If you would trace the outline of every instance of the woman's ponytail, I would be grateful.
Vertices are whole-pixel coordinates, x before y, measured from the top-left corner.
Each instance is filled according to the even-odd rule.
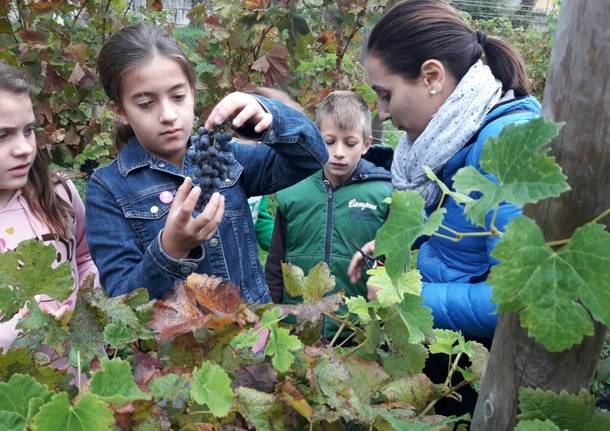
[[[477,32],[478,40],[481,41],[486,61],[493,74],[498,80],[502,82],[504,92],[512,89],[517,97],[521,96],[525,96],[530,94],[529,84],[523,60],[516,50],[510,44],[499,38],[491,36],[480,37],[481,32]]]

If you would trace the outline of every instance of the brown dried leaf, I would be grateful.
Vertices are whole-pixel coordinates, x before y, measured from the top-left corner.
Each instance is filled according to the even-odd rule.
[[[270,64],[268,60],[266,55],[264,55],[252,63],[251,69],[262,73],[266,73],[269,69],[270,68]]]
[[[42,75],[46,78],[44,83],[43,92],[48,93],[55,93],[61,91],[64,80],[64,78],[55,71],[52,66],[44,63],[42,70]]]
[[[84,72],[79,64],[80,63],[76,63],[72,72],[68,80],[71,83],[78,85],[83,78],[85,77],[85,73]]]
[[[161,0],[147,0],[147,8],[157,12],[163,10],[163,4]]]
[[[186,281],[186,289],[191,291],[198,304],[208,310],[215,311],[226,314],[231,314],[236,313],[239,307],[244,304],[240,294],[239,288],[229,281],[224,281],[218,277],[204,275],[194,273],[189,276]]]
[[[273,367],[268,363],[262,363],[242,366],[238,369],[237,376],[233,384],[234,389],[241,386],[252,388],[262,392],[271,393],[274,391],[274,387],[277,380],[277,373]]]
[[[266,55],[270,64],[277,72],[283,76],[289,76],[289,70],[287,62],[288,55],[288,51],[283,45],[275,44],[271,50]]]
[[[153,306],[153,316],[149,324],[150,329],[158,331],[160,341],[164,342],[179,334],[185,334],[203,326],[209,318],[198,309],[193,293],[185,287],[184,283],[177,284],[173,292],[163,300],[157,300]]]
[[[287,379],[282,386],[282,396],[287,403],[296,411],[304,417],[310,420],[315,412],[304,396],[292,382]]]

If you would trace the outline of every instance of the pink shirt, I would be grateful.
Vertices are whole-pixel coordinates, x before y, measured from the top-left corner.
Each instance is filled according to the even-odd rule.
[[[33,213],[19,189],[4,208],[0,208],[0,254],[13,249],[22,241],[35,238],[46,244],[53,244],[57,250],[57,258],[54,267],[65,261],[69,261],[71,266],[74,279],[74,290],[70,298],[63,303],[55,301],[45,303],[56,310],[63,304],[68,304],[70,308],[74,308],[77,290],[86,279],[89,274],[95,275],[97,285],[97,270],[91,258],[85,236],[85,215],[83,203],[72,181],[67,181],[69,192],[61,185],[56,185],[56,190],[60,197],[71,204],[74,210],[74,216],[71,227],[71,237],[69,242],[55,240],[50,228]],[[10,321],[0,324],[0,348],[6,351],[17,335],[17,331],[15,327],[20,316],[18,312]],[[44,294],[39,300],[49,299]]]

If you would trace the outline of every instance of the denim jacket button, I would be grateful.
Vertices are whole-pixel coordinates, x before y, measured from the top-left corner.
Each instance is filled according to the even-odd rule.
[[[158,167],[161,168],[165,168],[165,163],[162,162],[158,164]]]
[[[190,274],[192,271],[190,267],[186,266],[183,266],[180,268],[180,272],[185,275]]]
[[[218,244],[218,239],[214,238],[212,238],[209,242],[209,243],[212,247],[216,247]]]

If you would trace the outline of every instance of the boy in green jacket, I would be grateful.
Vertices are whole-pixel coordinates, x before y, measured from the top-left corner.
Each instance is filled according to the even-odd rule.
[[[316,123],[328,147],[329,159],[323,170],[288,188],[277,193],[278,206],[270,249],[265,269],[267,281],[273,301],[277,303],[294,303],[301,300],[289,296],[284,289],[281,262],[286,262],[299,266],[307,274],[312,267],[322,261],[327,263],[336,280],[336,288],[332,293],[343,291],[348,296],[360,295],[367,297],[366,277],[362,277],[355,285],[350,282],[347,271],[356,244],[360,246],[375,238],[376,233],[387,217],[389,205],[382,201],[392,193],[391,176],[389,172],[361,158],[371,146],[371,114],[368,106],[358,94],[350,91],[335,91],[327,96],[318,107],[316,114]],[[326,321],[324,327],[324,337],[331,338],[338,328],[334,321]]]

